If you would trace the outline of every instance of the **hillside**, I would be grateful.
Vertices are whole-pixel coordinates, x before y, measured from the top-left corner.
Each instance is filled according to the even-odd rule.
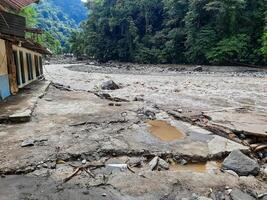
[[[36,10],[38,14],[37,17],[37,27],[38,27],[46,31],[43,39],[48,45],[50,49],[55,53],[68,52],[68,42],[67,44],[68,39],[74,30],[77,29],[81,21],[85,19],[87,14],[86,13],[87,11],[83,4],[80,0],[60,0],[62,1],[54,0],[44,0],[36,6]]]

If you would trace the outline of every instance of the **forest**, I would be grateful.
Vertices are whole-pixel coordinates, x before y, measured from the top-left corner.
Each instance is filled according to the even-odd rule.
[[[197,64],[236,65],[265,65],[267,61],[267,0],[91,0],[86,3],[89,14],[88,19],[81,23],[80,30],[73,33],[70,39],[71,47],[71,51],[78,55],[87,55],[91,58],[104,62],[111,60],[142,63],[164,63]]]
[[[87,10],[83,3],[79,0],[41,0],[38,4],[26,7],[20,14],[26,17],[28,26],[33,27],[40,28],[44,30],[44,34],[38,38],[38,42],[42,43],[43,45],[47,47],[55,54],[69,53],[70,51],[69,39],[72,33],[74,33],[78,29],[81,22],[86,19],[87,15]]]

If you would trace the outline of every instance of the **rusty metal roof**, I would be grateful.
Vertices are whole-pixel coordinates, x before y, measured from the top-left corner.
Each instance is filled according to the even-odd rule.
[[[7,7],[8,7],[14,10],[19,11],[23,8],[33,3],[37,3],[40,1],[38,0],[1,0],[0,3],[2,6]]]

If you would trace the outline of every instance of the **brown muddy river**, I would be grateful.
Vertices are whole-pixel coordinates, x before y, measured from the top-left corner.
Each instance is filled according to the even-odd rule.
[[[149,130],[150,134],[151,134],[161,140],[164,141],[168,142],[178,140],[182,140],[185,138],[185,134],[181,131],[179,130],[175,127],[169,124],[168,122],[160,120],[152,120],[148,121],[148,123],[150,126]]]

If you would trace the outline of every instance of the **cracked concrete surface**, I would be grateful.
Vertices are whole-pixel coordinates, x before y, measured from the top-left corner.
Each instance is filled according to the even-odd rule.
[[[214,74],[168,74],[164,77],[157,74],[150,75],[130,74],[92,73],[70,71],[65,65],[46,65],[46,78],[51,81],[71,87],[71,91],[61,90],[51,85],[46,94],[39,99],[30,122],[19,124],[0,124],[0,171],[4,178],[0,178],[0,199],[89,199],[143,199],[174,199],[191,198],[193,193],[208,197],[211,188],[225,192],[225,188],[232,188],[236,187],[249,188],[259,193],[267,192],[267,185],[256,177],[237,177],[219,170],[203,172],[163,171],[149,171],[146,167],[147,163],[156,155],[177,164],[182,160],[189,162],[205,162],[209,160],[221,160],[233,150],[240,149],[244,152],[249,152],[249,147],[188,123],[176,120],[166,112],[173,108],[183,111],[214,111],[226,108],[246,106],[250,103],[254,115],[261,116],[260,123],[266,120],[266,90],[267,82],[266,77],[238,76]],[[142,159],[142,167],[134,167],[135,175],[129,171],[111,170],[104,168],[92,170],[97,177],[93,178],[82,172],[72,178],[69,182],[62,184],[62,180],[73,172],[73,168],[68,164],[82,165],[82,160],[91,161],[104,160],[111,163],[123,164],[127,160]],[[165,121],[185,134],[185,139],[166,142],[159,139],[149,132],[149,125],[146,120],[138,115],[140,109],[149,109],[156,113],[156,119]],[[119,102],[119,106],[111,106],[110,101],[97,97],[92,91],[98,92],[100,83],[110,79],[121,85],[121,89],[107,92],[112,96],[129,100],[131,102]],[[21,143],[28,139],[34,139],[34,146],[21,148]],[[132,101],[136,95],[141,95],[145,101]],[[248,118],[253,126],[254,119]],[[264,125],[259,129],[266,130]],[[255,132],[255,129],[249,131]]]

